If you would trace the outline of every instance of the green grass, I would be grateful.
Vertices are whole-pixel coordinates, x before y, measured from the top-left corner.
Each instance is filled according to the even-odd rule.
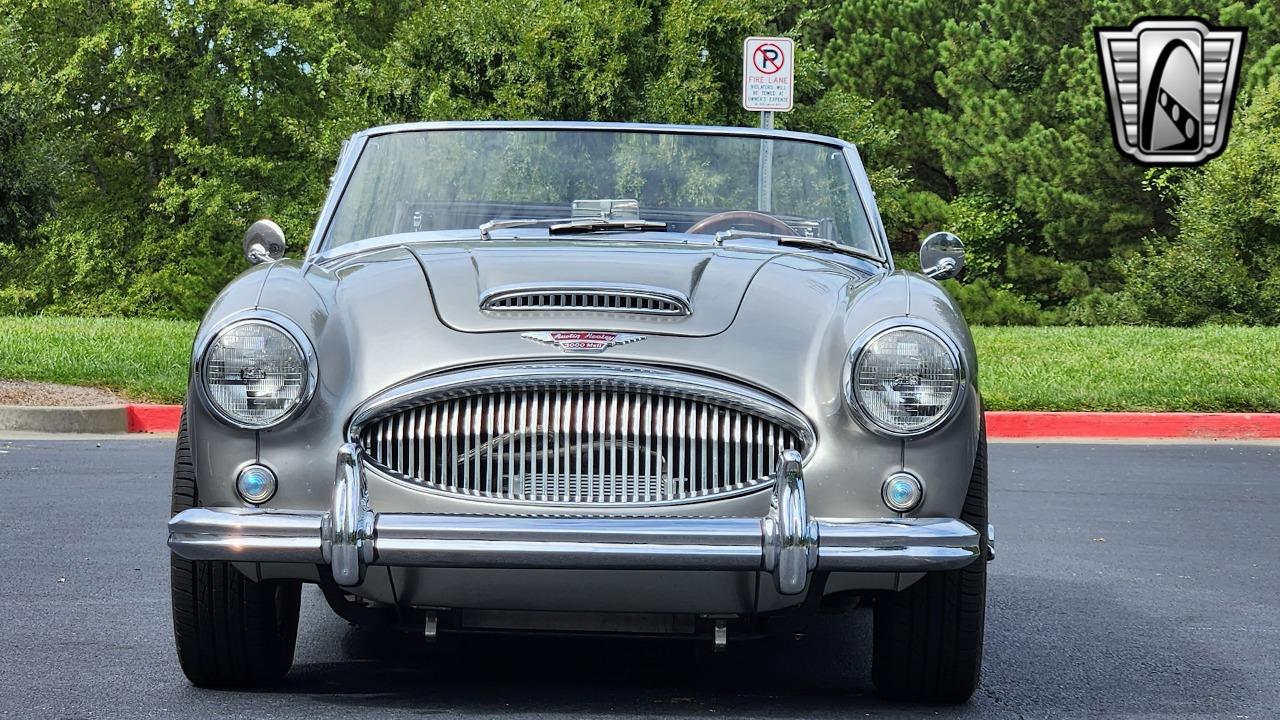
[[[193,322],[106,318],[42,317],[0,316],[0,378],[31,380],[109,388],[130,399],[143,402],[180,403],[185,394],[191,345],[197,325]]]
[[[980,382],[988,409],[1000,410],[1147,410],[1280,411],[1280,328],[1228,327],[1176,328],[1113,327],[1080,328],[980,327],[973,329],[979,350]],[[185,393],[189,353],[196,323],[151,320],[0,316],[0,377],[106,387],[136,401],[180,403]]]
[[[1213,326],[1192,328],[1114,327],[978,327],[973,329],[979,352],[980,384],[988,409],[1011,410],[1274,411],[1280,411],[1280,327],[1232,327]]]

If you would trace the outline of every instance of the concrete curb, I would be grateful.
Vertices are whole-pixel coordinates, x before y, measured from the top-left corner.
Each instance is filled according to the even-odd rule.
[[[1058,438],[1253,440],[1280,439],[1280,413],[1200,413],[988,411],[987,415],[988,437],[1012,439]],[[182,409],[179,405],[127,404],[95,407],[46,407],[0,406],[0,429],[54,433],[172,433],[177,431]]]
[[[8,430],[53,433],[84,433],[99,434],[128,432],[130,428],[125,404],[100,406],[70,407],[0,406],[0,430]]]

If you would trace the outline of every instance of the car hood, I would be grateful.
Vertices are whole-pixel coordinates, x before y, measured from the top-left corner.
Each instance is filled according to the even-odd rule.
[[[752,279],[776,254],[767,252],[738,250],[698,243],[555,238],[548,241],[498,241],[411,246],[423,267],[436,310],[442,323],[461,332],[497,332],[536,328],[659,333],[686,336],[706,336],[721,333],[732,323]],[[503,292],[546,292],[567,287],[579,292],[630,290],[648,291],[688,300],[689,314],[671,315],[531,308],[483,309],[484,298]]]

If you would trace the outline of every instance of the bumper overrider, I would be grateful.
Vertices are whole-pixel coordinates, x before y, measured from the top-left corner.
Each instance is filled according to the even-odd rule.
[[[300,512],[232,507],[192,508],[170,519],[168,545],[176,555],[192,560],[328,564],[338,585],[358,585],[368,565],[420,567],[626,570],[715,570],[764,571],[772,574],[779,594],[792,595],[803,592],[813,571],[919,572],[958,569],[978,559],[982,552],[980,534],[967,523],[951,518],[900,518],[872,519],[812,518],[807,506],[799,453],[782,451],[775,464],[770,512],[763,517],[576,517],[383,513],[370,510],[360,446],[349,442],[339,449],[331,510],[327,512]]]

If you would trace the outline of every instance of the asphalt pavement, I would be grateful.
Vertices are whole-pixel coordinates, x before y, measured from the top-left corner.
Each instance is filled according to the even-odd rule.
[[[871,689],[867,659],[870,625],[867,611],[823,618],[806,636],[740,644],[717,656],[683,643],[479,637],[429,647],[411,635],[351,628],[331,613],[313,586],[306,589],[295,669],[280,687],[258,692],[205,691],[188,686],[178,667],[172,645],[165,536],[172,440],[146,439],[0,440],[0,653],[0,718],[282,718],[468,716],[583,718],[689,717],[842,718],[872,717],[1037,718],[1277,718],[1280,710],[1280,445],[1074,444],[996,443],[991,448],[992,517],[998,528],[998,556],[991,569],[983,687],[962,707],[911,706],[881,702]]]

